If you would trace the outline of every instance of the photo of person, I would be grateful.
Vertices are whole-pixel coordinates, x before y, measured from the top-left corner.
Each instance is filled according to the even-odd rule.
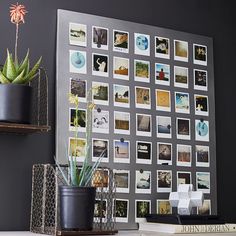
[[[180,184],[190,184],[192,183],[191,178],[191,172],[189,172],[177,171],[177,186]]]
[[[113,97],[114,102],[114,106],[124,107],[129,108],[130,106],[130,95],[129,86],[126,86],[114,84],[113,86],[113,90],[114,98]]]
[[[79,24],[70,22],[69,25],[69,41],[71,45],[73,45],[85,47],[87,46],[87,26],[83,24]]]
[[[68,156],[71,157],[71,156],[76,157],[76,161],[81,162],[83,162],[85,157],[86,140],[82,138],[74,138],[70,137],[69,140],[68,152]]]
[[[150,62],[148,61],[138,60],[134,60],[134,80],[136,81],[149,83],[150,81]]]
[[[107,50],[108,50],[108,29],[106,28],[95,26],[93,26],[92,29],[92,48]]]
[[[113,51],[127,53],[129,52],[129,33],[127,32],[122,31],[118,30],[113,30]]]
[[[204,193],[210,193],[210,173],[208,172],[196,172],[196,179],[197,191],[202,191]]]
[[[86,96],[87,86],[87,81],[75,78],[70,78],[70,93],[73,95],[78,96],[80,102],[86,102],[86,98],[87,94]]]
[[[135,222],[145,222],[146,220],[146,216],[151,213],[151,201],[149,200],[135,200],[135,213],[136,211],[135,216],[136,216],[135,218]]]
[[[198,141],[209,141],[209,121],[206,121],[202,119],[200,120],[195,120],[195,139]]]
[[[114,144],[113,148],[114,152],[114,162],[117,163],[130,163],[130,142],[125,140],[126,141],[114,140]]]
[[[169,200],[163,199],[161,200],[157,200],[157,214],[172,214],[172,208],[170,204]]]
[[[188,68],[184,67],[174,66],[174,83],[175,87],[188,88]]]
[[[151,164],[152,162],[152,144],[151,142],[137,141],[136,142],[136,163],[145,164]]]
[[[124,112],[122,112],[114,111],[114,133],[117,134],[125,134],[129,135],[130,133],[130,113]]]
[[[101,76],[108,77],[108,67],[109,69],[108,60],[108,55],[96,54],[93,53],[92,58],[93,56],[93,69],[92,74],[97,76]]]
[[[190,140],[191,138],[190,123],[190,119],[178,118],[176,118],[176,125],[177,135],[177,139]]]
[[[109,133],[109,112],[103,110],[99,111],[95,109],[93,111],[92,124],[92,128],[93,132],[100,133]]]
[[[170,58],[169,49],[169,40],[170,39],[166,38],[155,36],[155,57],[163,58],[168,59]]]
[[[137,170],[136,169],[135,187],[136,185],[135,192],[136,193],[141,193],[150,194],[151,192],[151,171]]]
[[[171,110],[171,102],[170,91],[166,90],[162,90],[156,89],[156,110],[162,111],[166,111],[170,112]]]
[[[194,64],[202,65],[207,66],[207,47],[203,45],[193,44],[193,55],[194,59],[193,57]]]
[[[141,87],[135,86],[135,99],[136,103],[135,104],[136,108],[151,109],[151,103],[150,88],[145,87]]]
[[[206,91],[208,90],[208,84],[207,71],[204,70],[194,69],[194,89]]]
[[[117,193],[129,193],[129,191],[130,185],[129,187],[130,179],[130,171],[128,170],[118,170],[114,169],[113,171],[114,175],[114,178],[116,190]]]
[[[109,84],[107,83],[96,82],[92,82],[92,97],[94,104],[105,105],[109,105]]]
[[[136,135],[147,136],[151,137],[151,115],[142,114],[138,114],[137,112],[136,117]]]
[[[209,115],[208,108],[208,96],[200,95],[196,95],[195,93],[194,97],[195,103],[195,114],[198,115],[207,116]]]
[[[157,116],[156,119],[157,133],[157,137],[162,138],[170,138],[172,137],[171,126],[171,117],[161,116]]]
[[[157,170],[157,192],[171,192],[172,190],[172,171],[170,170]]]
[[[87,52],[83,51],[69,50],[70,60],[69,70],[72,74],[73,73],[87,74],[86,53]]]
[[[174,40],[174,60],[182,61],[187,62],[188,62],[188,42],[179,40]]]
[[[135,47],[134,49],[134,53],[140,55],[150,56],[150,35],[142,34],[138,33],[134,33],[134,43]]]
[[[209,167],[210,165],[210,159],[209,146],[196,145],[195,147],[196,157],[196,166],[201,167]]]
[[[119,79],[129,80],[129,60],[128,58],[114,57],[113,58],[113,77]]]
[[[86,110],[82,109],[78,109],[77,112],[77,116],[76,113],[76,109],[72,108],[70,108],[70,116],[69,129],[70,131],[85,132],[86,130]]]
[[[189,93],[177,92],[175,92],[175,111],[179,113],[184,113],[189,114],[190,112],[190,108]]]
[[[116,222],[126,222],[127,224],[128,220],[129,206],[129,200],[123,199],[115,199],[114,202],[114,215],[116,219]]]
[[[108,153],[109,147],[109,140],[105,139],[92,139],[92,161],[96,162],[100,157],[102,157],[101,162],[109,162],[109,151]]]
[[[171,143],[167,143],[157,142],[157,164],[163,164],[172,165],[172,145]]]
[[[155,83],[157,84],[166,85],[170,85],[170,66],[166,64],[155,63]]]
[[[183,145],[177,144],[177,166],[186,166],[190,167],[191,166],[192,156],[192,150],[190,145]]]
[[[200,215],[207,215],[205,216],[211,215],[211,200],[205,199],[204,198],[203,204],[202,206],[197,208],[197,214]]]

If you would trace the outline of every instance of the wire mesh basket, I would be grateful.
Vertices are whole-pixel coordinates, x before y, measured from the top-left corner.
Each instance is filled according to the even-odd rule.
[[[34,164],[32,172],[32,193],[31,208],[30,231],[36,233],[56,235],[60,228],[59,186],[65,184],[60,172],[55,165],[48,164]],[[113,215],[113,203],[115,199],[115,185],[113,179],[113,171],[105,167],[101,167],[95,171],[92,180],[92,186],[96,186],[96,195],[94,216],[93,231],[104,233],[108,232],[111,234],[116,232],[115,225],[115,218]],[[61,166],[64,171],[68,173],[68,166]]]

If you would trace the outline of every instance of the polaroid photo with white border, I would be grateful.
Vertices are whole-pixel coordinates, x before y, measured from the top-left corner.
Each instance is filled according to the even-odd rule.
[[[157,200],[156,201],[156,208],[157,206],[156,213],[159,214],[172,214],[172,208],[168,199],[159,199]]]
[[[109,32],[108,28],[101,27],[99,26],[92,26],[92,48],[99,49],[108,50],[109,38]]]
[[[149,83],[150,81],[150,61],[139,60],[135,59],[134,62],[134,79],[135,81]]]
[[[129,60],[128,58],[118,57],[113,57],[113,77],[117,79],[128,80],[129,80]]]
[[[198,141],[204,141],[208,142],[209,140],[209,121],[206,121],[202,119],[200,120],[195,120],[195,139]]]
[[[76,161],[79,162],[83,162],[85,158],[86,144],[86,139],[84,138],[79,138],[69,137],[68,154],[69,158],[74,157],[76,157]]]
[[[115,181],[116,191],[118,193],[129,193],[130,191],[130,172],[129,170],[113,169],[114,181]]]
[[[127,112],[114,111],[114,133],[117,134],[124,134],[129,135],[130,133],[130,114],[131,113]]]
[[[170,65],[159,63],[155,63],[155,82],[156,84],[165,85],[169,86],[170,84]]]
[[[93,110],[92,119],[93,122],[92,127],[92,131],[96,133],[104,133],[108,134],[109,132],[109,111],[99,110],[95,109]]]
[[[74,95],[74,96],[78,96],[79,100],[79,102],[85,102],[87,101],[86,96],[87,98],[87,81],[85,80],[83,80],[75,78],[70,78],[70,85],[69,89],[70,93]]]
[[[182,184],[192,184],[191,172],[181,171],[177,171],[177,189],[179,185]]]
[[[204,193],[208,193],[209,195],[211,186],[210,183],[210,172],[196,172],[196,181],[197,191],[202,191]]]
[[[73,45],[85,47],[87,46],[87,25],[75,23],[70,22],[69,25],[69,41],[70,45]]]
[[[170,91],[168,90],[163,90],[157,89],[155,90],[156,98],[156,110],[163,111],[165,111],[170,112],[171,110],[171,100]]]
[[[109,85],[108,83],[96,82],[93,81],[92,84],[92,99],[94,103],[95,104],[100,105],[104,105],[108,106],[109,104]]]
[[[155,57],[167,59],[170,59],[170,47],[169,38],[159,37],[160,36],[155,36]]]
[[[163,165],[162,164],[168,165],[172,165],[172,144],[170,143],[157,142],[157,164]]]
[[[73,50],[69,50],[69,60],[70,64],[69,67],[69,71],[72,73],[76,73],[87,74],[87,64],[86,53],[85,51]]]
[[[189,77],[188,68],[186,67],[174,66],[174,86],[177,87],[184,88],[188,88],[189,86]]]
[[[194,72],[194,89],[198,90],[207,91],[208,89],[208,75],[206,70],[194,69],[193,74]]]
[[[209,96],[194,94],[195,111],[195,115],[208,116],[209,114],[208,97]]]
[[[176,163],[177,161],[176,165],[178,166],[182,166],[191,167],[192,159],[192,150],[191,145],[189,145],[177,144],[177,154]]]
[[[135,193],[151,194],[151,171],[147,171],[140,169],[142,170],[136,170],[135,179]]]
[[[152,164],[152,144],[151,142],[141,141],[136,141],[136,163],[143,164]]]
[[[197,208],[197,214],[200,215],[207,215],[207,216],[211,215],[211,200],[207,199],[204,199],[203,204],[202,206]]]
[[[207,46],[198,44],[193,44],[193,63],[195,64],[207,66]]]
[[[146,87],[135,86],[135,104],[136,108],[149,109],[151,109],[151,92],[150,88]]]
[[[156,116],[156,121],[157,133],[157,137],[160,138],[172,138],[172,130],[171,121],[171,117],[163,116]]]
[[[174,40],[174,60],[182,61],[184,62],[188,62],[188,42],[186,41],[178,40]]]
[[[150,56],[150,35],[138,33],[134,33],[134,53],[139,55]]]
[[[113,199],[113,214],[115,218],[116,222],[123,223],[128,223],[129,215],[129,201],[128,199],[124,199],[116,198],[118,199]]]
[[[107,139],[103,139],[93,138],[92,141],[92,161],[95,162],[99,160],[99,158],[101,162],[109,163],[109,140]]]
[[[176,133],[177,139],[187,140],[191,140],[191,132],[190,119],[184,118],[178,118],[177,116],[176,121]]]
[[[196,166],[199,167],[210,167],[210,153],[209,146],[197,145],[195,146],[196,160]]]
[[[103,192],[104,190],[106,193],[109,189],[109,171],[108,169],[100,168],[99,168],[94,171],[92,179],[92,184],[91,182],[92,187],[96,187],[97,191],[99,192]]]
[[[76,109],[74,108],[69,108],[69,131],[86,132],[86,127],[87,115],[87,111],[84,109],[78,109],[77,114],[77,118],[76,115]]]
[[[125,53],[129,53],[129,32],[118,30],[113,30],[113,51]]]
[[[183,113],[188,114],[190,113],[190,102],[189,93],[181,92],[175,92],[175,112],[179,113]]]
[[[96,223],[101,221],[100,220],[102,217],[102,222],[105,223],[107,222],[107,199],[102,199],[104,200],[99,199],[95,199],[94,212],[94,220]]]
[[[172,190],[172,171],[170,170],[157,170],[157,192],[162,192],[162,193],[166,192],[165,193],[173,191]]]
[[[108,55],[93,53],[92,56],[92,75],[99,76],[108,77],[109,75],[109,57]]]
[[[129,108],[130,106],[130,87],[128,86],[123,85],[113,84],[113,96],[114,106]]]
[[[114,140],[113,143],[114,159],[114,163],[130,163],[130,141],[126,140]]]
[[[151,137],[152,131],[152,116],[148,114],[144,114],[136,113],[136,135],[143,136]]]
[[[144,200],[136,199],[135,202],[135,222],[139,223],[142,222],[146,222],[146,215],[151,214],[151,200]]]

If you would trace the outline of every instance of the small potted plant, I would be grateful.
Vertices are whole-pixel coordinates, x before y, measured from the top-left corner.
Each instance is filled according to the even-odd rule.
[[[4,64],[0,69],[0,121],[4,122],[21,123],[30,123],[30,112],[31,104],[32,88],[29,84],[37,75],[41,63],[42,57],[40,57],[34,66],[30,68],[29,49],[24,59],[19,63],[17,54],[19,26],[25,22],[24,18],[27,12],[25,6],[17,3],[16,5],[11,5],[10,9],[10,13],[11,21],[16,27],[16,34],[15,45],[14,60],[12,55],[7,49],[7,56],[6,60]]]
[[[87,102],[86,135],[86,145],[85,158],[81,167],[77,166],[76,156],[74,156],[72,150],[69,150],[69,161],[68,170],[69,174],[64,172],[59,164],[55,159],[56,164],[63,178],[66,185],[59,186],[60,202],[60,225],[62,230],[76,230],[85,231],[92,230],[94,214],[94,206],[95,202],[96,188],[92,186],[92,180],[94,173],[97,169],[105,153],[105,151],[101,154],[97,161],[93,164],[90,164],[89,159],[91,152],[91,140],[92,118],[92,112],[95,106],[92,102]],[[75,129],[75,139],[77,140],[78,136],[79,120],[80,119],[78,110],[79,100],[77,96],[70,94],[69,101],[75,105],[75,117],[73,121]],[[100,111],[100,108],[97,109]]]

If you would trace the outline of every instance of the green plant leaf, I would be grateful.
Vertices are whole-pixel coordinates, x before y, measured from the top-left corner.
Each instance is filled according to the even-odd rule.
[[[12,56],[12,54],[10,54],[8,48],[7,51],[7,63],[6,76],[8,79],[8,80],[12,81],[16,78],[17,74],[16,70]]]
[[[3,74],[0,70],[0,82],[3,84],[7,84],[11,83]]]
[[[70,161],[70,168],[71,166],[70,171],[71,179],[71,183],[73,186],[77,186],[79,185],[78,180],[78,171],[76,163],[76,157],[71,156]]]
[[[20,73],[27,67],[29,58],[29,50],[28,48],[27,53],[24,59],[20,65],[18,71],[18,75]]]
[[[42,60],[42,58],[41,56],[34,66],[30,71],[26,77],[25,79],[25,83],[27,83],[31,81],[36,75]]]
[[[11,82],[14,84],[24,84],[25,82],[24,74],[25,70],[24,70]]]
[[[2,71],[3,75],[6,76],[7,68],[7,60],[6,58]]]

